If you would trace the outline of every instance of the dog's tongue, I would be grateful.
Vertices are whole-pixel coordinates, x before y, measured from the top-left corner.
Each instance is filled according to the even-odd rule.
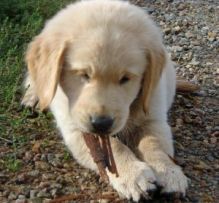
[[[110,142],[109,136],[100,136],[86,133],[84,134],[83,134],[85,142],[87,146],[90,150],[91,155],[94,161],[97,165],[100,175],[100,176],[104,181],[108,182],[110,180],[109,179],[106,172],[106,168],[108,168],[109,171],[114,174],[118,177],[118,174],[111,147]]]

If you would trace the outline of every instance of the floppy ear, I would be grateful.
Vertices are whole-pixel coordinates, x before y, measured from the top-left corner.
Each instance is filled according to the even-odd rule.
[[[147,51],[147,59],[148,63],[144,74],[142,91],[143,101],[143,107],[145,112],[148,112],[149,104],[150,104],[150,100],[152,96],[153,92],[157,85],[161,76],[163,70],[165,66],[166,60],[166,53],[162,44],[159,44],[157,43],[150,46],[150,50]]]
[[[40,109],[42,110],[48,107],[52,100],[56,91],[64,58],[64,54],[66,46],[66,43],[60,42],[61,41],[53,38],[55,37],[39,35],[30,44],[27,50],[26,57],[26,61],[31,78],[34,81],[37,95],[39,99]]]

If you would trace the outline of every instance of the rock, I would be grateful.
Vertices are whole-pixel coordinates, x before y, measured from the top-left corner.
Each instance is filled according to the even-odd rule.
[[[43,198],[40,198],[39,197],[31,199],[31,203],[44,203],[44,202]]]
[[[27,203],[27,200],[25,199],[18,199],[14,202],[17,203]]]
[[[47,158],[49,162],[53,161],[55,157],[55,155],[50,153],[48,155],[47,153]]]
[[[177,26],[173,28],[173,30],[177,35],[181,30],[180,26]]]
[[[167,22],[172,20],[172,18],[173,20],[175,16],[173,15],[175,14],[166,14],[164,15],[166,22],[167,20]]]
[[[39,186],[37,187],[40,188],[48,188],[50,186],[50,182],[48,181],[46,182],[40,182]]]
[[[166,34],[170,34],[171,33],[171,29],[170,28],[166,28],[162,31]]]
[[[40,155],[39,153],[35,155],[33,159],[33,161],[39,161],[41,158],[41,153]]]
[[[33,158],[33,153],[31,151],[27,151],[26,153],[25,151],[25,154],[23,158],[24,161],[28,162],[32,160]]]
[[[193,38],[194,36],[195,35],[191,32],[189,31],[185,33],[185,36],[188,38]]]
[[[200,64],[201,63],[195,60],[197,59],[194,59],[188,64],[196,66]]]
[[[49,198],[44,198],[43,201],[43,203],[50,203],[51,201],[51,199]]]
[[[56,196],[58,192],[58,190],[59,189],[55,188],[51,190],[50,191],[50,195],[51,193],[52,197]]]
[[[50,167],[46,162],[42,161],[35,161],[35,166],[37,169],[48,170]]]
[[[3,197],[8,197],[10,193],[10,191],[6,190],[5,189],[2,193]]]
[[[108,199],[101,199],[97,201],[100,203],[109,203],[111,201]]]
[[[211,137],[210,140],[211,145],[212,144],[216,144],[218,140],[217,141],[217,137]]]
[[[28,176],[34,177],[38,177],[40,173],[39,170],[33,170],[29,172],[28,171]]]
[[[43,161],[47,161],[47,156],[44,154],[42,154],[40,160]]]
[[[215,161],[214,160],[214,157],[210,155],[207,155],[207,160],[211,162]]]
[[[15,200],[17,198],[17,194],[14,192],[10,192],[10,194],[8,196],[8,200]]]
[[[18,195],[18,199],[23,200],[27,199],[26,198],[25,195]]]
[[[50,185],[50,189],[51,188],[61,189],[63,187],[62,184],[57,183],[53,183]]]
[[[215,40],[216,40],[216,38],[217,34],[214,32],[208,32],[208,40],[212,42]]]
[[[49,173],[45,173],[43,174],[42,175],[42,181],[45,181],[52,180],[56,179],[56,175],[54,174]]]
[[[176,125],[178,126],[182,126],[184,122],[183,121],[181,118],[177,118],[176,121]]]
[[[193,123],[193,119],[190,118],[190,117],[186,115],[184,119],[185,123]]]
[[[51,196],[50,195],[46,190],[42,190],[38,192],[37,197],[43,198],[47,198]]]
[[[183,47],[177,46],[172,46],[171,48],[173,52],[181,52],[183,49]]]
[[[28,177],[26,173],[22,173],[24,174],[19,174],[16,180],[17,185],[18,184],[22,184],[26,182],[28,182]]]
[[[30,190],[30,198],[32,199],[36,197],[38,191],[36,190]]]

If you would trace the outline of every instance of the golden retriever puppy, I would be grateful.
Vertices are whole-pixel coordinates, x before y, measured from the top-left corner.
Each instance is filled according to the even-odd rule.
[[[138,201],[141,195],[147,197],[148,191],[156,189],[156,183],[164,188],[161,192],[178,192],[185,194],[187,186],[187,179],[180,168],[171,159],[174,153],[171,130],[167,122],[167,112],[173,100],[175,92],[175,71],[162,43],[160,31],[145,12],[138,7],[122,1],[99,0],[83,1],[72,4],[62,10],[50,20],[46,24],[41,33],[30,43],[26,55],[26,60],[28,67],[28,75],[26,81],[26,86],[30,85],[22,104],[31,106],[39,99],[40,109],[50,108],[54,115],[65,142],[78,162],[88,168],[97,171],[97,166],[93,161],[84,141],[82,133],[108,134],[111,140],[112,148],[119,175],[118,177],[108,172],[110,183],[121,196]]]

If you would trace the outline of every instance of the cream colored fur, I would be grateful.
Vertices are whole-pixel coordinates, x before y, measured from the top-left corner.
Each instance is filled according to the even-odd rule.
[[[82,134],[91,131],[91,125],[89,121],[89,115],[109,115],[116,119],[109,135],[116,135],[120,138],[111,138],[112,148],[118,170],[119,178],[109,173],[110,183],[122,197],[138,201],[141,195],[147,197],[148,191],[156,188],[155,182],[163,187],[163,192],[180,192],[184,195],[187,187],[187,179],[180,168],[169,158],[174,156],[173,144],[171,130],[167,122],[167,112],[171,105],[175,94],[175,73],[172,63],[168,57],[162,42],[159,30],[143,10],[126,2],[105,0],[93,0],[75,3],[62,10],[46,23],[45,27],[29,46],[26,56],[29,74],[26,80],[26,86],[30,85],[23,100],[23,105],[32,106],[38,97],[41,109],[49,107],[54,115],[65,142],[78,162],[88,168],[97,171],[97,167],[94,163],[84,142]],[[123,84],[119,82],[124,75],[130,80]]]

